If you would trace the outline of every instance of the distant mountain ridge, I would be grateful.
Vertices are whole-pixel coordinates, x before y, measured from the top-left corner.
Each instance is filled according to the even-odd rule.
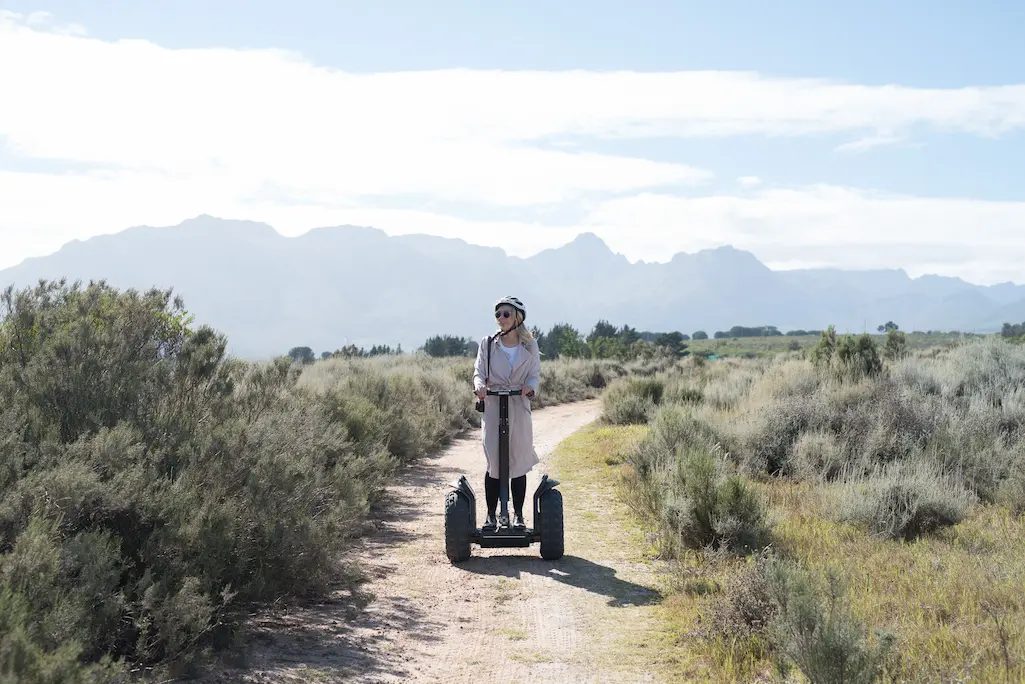
[[[599,318],[644,330],[685,332],[726,330],[735,325],[775,325],[780,329],[820,329],[833,323],[839,331],[871,331],[890,319],[905,329],[998,332],[1003,322],[1025,322],[1025,286],[1009,283],[981,287],[953,277],[929,275],[911,279],[903,269],[859,271],[820,268],[773,272],[751,253],[729,246],[675,255],[667,263],[631,263],[592,233],[583,233],[569,243],[525,258],[508,256],[502,249],[472,245],[462,240],[423,235],[391,236],[375,228],[348,226],[317,228],[297,237],[284,237],[265,223],[222,219],[203,215],[171,227],[133,227],[116,234],[70,242],[51,256],[32,258],[0,272],[0,286],[30,287],[40,279],[103,280],[122,288],[174,288],[197,319],[227,333],[233,354],[262,359],[301,345],[328,352],[346,345],[400,344],[408,351],[436,333],[479,337],[493,330],[492,301],[508,292],[518,294],[528,305],[528,322],[546,330],[557,322],[568,322],[586,334]]]

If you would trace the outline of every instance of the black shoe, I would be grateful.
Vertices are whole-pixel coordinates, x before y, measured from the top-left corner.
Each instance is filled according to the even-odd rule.
[[[525,523],[522,514],[518,513],[514,515],[513,522],[513,527],[517,529],[525,529]]]
[[[488,514],[488,515],[482,528],[482,531],[493,531],[497,529],[497,522],[494,514]]]

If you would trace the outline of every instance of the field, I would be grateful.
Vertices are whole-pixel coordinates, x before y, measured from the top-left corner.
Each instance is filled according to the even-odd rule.
[[[920,350],[877,364],[857,356],[783,354],[771,359],[693,360],[657,377],[619,381],[604,394],[604,421],[621,426],[627,446],[619,454],[622,496],[646,524],[659,556],[672,564],[665,616],[677,634],[675,675],[682,681],[783,681],[787,672],[815,682],[896,681],[1020,681],[1025,673],[1025,519],[1025,347],[990,338]]]
[[[690,340],[686,342],[691,353],[699,355],[711,354],[721,358],[768,358],[784,352],[810,349],[818,343],[820,335],[797,335],[791,336],[740,337],[720,339]],[[945,333],[907,332],[906,337],[908,347],[916,349],[925,349],[947,345],[965,338],[976,337],[968,333]],[[885,338],[883,334],[869,333],[880,345]]]
[[[646,605],[643,615],[653,631],[608,647],[647,643],[652,660],[622,650],[605,653],[639,670],[668,668],[679,680],[762,681],[800,672],[812,681],[872,681],[886,674],[900,681],[1020,680],[1025,656],[1022,587],[1025,574],[1025,347],[992,337],[828,337],[798,339],[776,338],[691,342],[690,352],[707,345],[726,358],[652,356],[646,360],[545,360],[536,409],[600,398],[603,427],[577,435],[554,462],[583,478],[566,484],[577,501],[604,501],[615,479],[622,506],[574,512],[619,521],[629,509],[649,535],[647,542],[616,547],[626,573],[647,546],[670,568],[658,627]],[[99,284],[80,289],[53,283],[0,296],[0,681],[123,682],[197,673],[214,656],[238,646],[244,624],[255,614],[355,589],[365,578],[355,547],[380,525],[385,486],[407,465],[424,461],[479,424],[470,389],[472,359],[409,355],[327,360],[303,366],[285,358],[257,365],[228,357],[225,338],[207,327],[192,327],[183,305],[165,292],[120,292]],[[591,594],[627,590],[581,548],[575,562],[600,579],[575,587]],[[602,611],[611,631],[625,611]]]

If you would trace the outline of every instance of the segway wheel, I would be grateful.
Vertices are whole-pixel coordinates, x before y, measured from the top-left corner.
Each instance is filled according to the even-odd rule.
[[[562,557],[564,553],[564,538],[563,501],[561,492],[556,489],[550,489],[541,496],[538,504],[540,516],[540,555],[546,560],[556,560]]]
[[[470,558],[472,530],[469,503],[465,496],[453,491],[446,494],[445,507],[445,547],[447,556],[452,563],[462,562]]]

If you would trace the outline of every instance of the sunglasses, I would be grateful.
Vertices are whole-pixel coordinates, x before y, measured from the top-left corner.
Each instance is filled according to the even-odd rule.
[[[507,310],[500,311],[495,311],[495,318],[508,318],[513,315],[511,311]]]

